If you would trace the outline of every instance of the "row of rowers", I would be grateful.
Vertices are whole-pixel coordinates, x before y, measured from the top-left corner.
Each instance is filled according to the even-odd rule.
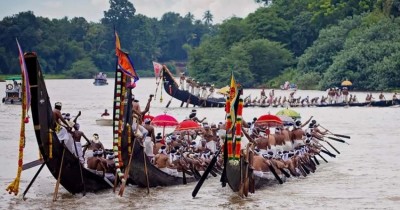
[[[112,150],[105,150],[103,145],[99,139],[99,135],[96,133],[93,134],[93,139],[89,140],[84,133],[85,132],[80,131],[80,125],[77,121],[81,114],[80,110],[74,119],[72,119],[69,113],[63,114],[61,112],[62,106],[62,102],[56,102],[53,111],[53,116],[55,124],[53,126],[55,129],[58,139],[63,142],[67,149],[73,154],[79,158],[81,164],[90,169],[97,171],[101,171],[103,175],[110,179],[112,181],[114,180],[115,168],[114,158]],[[87,144],[83,145],[81,143],[82,136],[86,140]]]
[[[319,153],[322,152],[332,157],[336,156],[319,142],[323,140],[323,136],[329,132],[328,130],[322,131],[318,128],[319,124],[311,118],[302,124],[300,121],[296,121],[293,126],[285,126],[276,127],[274,132],[272,135],[270,129],[263,126],[256,126],[254,119],[248,132],[244,129],[243,132],[251,143],[255,145],[253,162],[251,164],[254,170],[254,174],[261,177],[267,177],[273,169],[277,174],[282,173],[287,176],[291,176],[286,172],[289,171],[292,176],[306,176],[307,174],[316,170],[316,166],[319,162],[316,156],[317,155],[325,161],[327,160]],[[304,130],[303,128],[307,126]]]

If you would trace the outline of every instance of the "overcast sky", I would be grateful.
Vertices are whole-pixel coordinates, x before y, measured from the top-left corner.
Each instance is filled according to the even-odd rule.
[[[159,18],[165,13],[170,11],[180,13],[182,17],[189,12],[195,15],[195,19],[202,19],[204,12],[210,10],[214,17],[213,23],[220,23],[224,20],[233,16],[241,17],[245,17],[250,13],[255,11],[260,5],[253,0],[128,0],[133,3],[136,10],[136,14],[142,14],[151,17]],[[84,17],[86,20],[94,22],[99,22],[104,15],[103,11],[109,10],[109,0],[0,0],[0,19],[16,14],[22,11],[32,10],[36,16],[41,16],[51,18],[61,18],[67,16],[68,18],[77,17]]]

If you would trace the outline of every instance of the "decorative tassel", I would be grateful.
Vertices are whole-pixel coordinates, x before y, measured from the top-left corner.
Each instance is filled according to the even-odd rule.
[[[22,92],[22,106],[21,125],[20,130],[19,151],[19,155],[18,164],[17,175],[13,182],[9,184],[6,190],[10,193],[8,194],[14,193],[14,195],[17,195],[19,191],[19,186],[23,163],[23,153],[25,145],[25,129],[26,109],[27,105],[25,87],[28,84],[25,84],[25,76],[26,75],[22,74],[22,87],[21,87],[23,91]]]
[[[49,159],[52,159],[53,155],[52,153],[53,145],[53,132],[50,128],[49,130]]]
[[[128,129],[128,153],[129,155],[132,153],[132,149],[131,134],[131,130],[132,128],[129,124],[129,123],[126,125]]]

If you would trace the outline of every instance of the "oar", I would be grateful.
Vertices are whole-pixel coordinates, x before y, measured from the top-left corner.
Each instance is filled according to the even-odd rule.
[[[322,159],[327,163],[329,162],[319,153],[318,154],[321,158]]]
[[[313,157],[316,164],[319,165],[321,164],[319,162],[315,155]]]
[[[195,187],[192,193],[192,197],[195,198],[197,194],[204,182],[210,172],[214,166],[221,151],[222,147],[215,153],[215,154],[207,168],[204,172],[199,181]]]
[[[148,175],[147,162],[147,158],[144,151],[143,150],[144,165],[144,169],[146,177],[147,190],[147,194],[149,194],[150,190],[149,192],[149,179]]]
[[[86,189],[83,177],[82,168],[82,164],[80,162],[80,157],[79,157],[77,148],[75,140],[74,139],[74,144],[76,155],[78,158],[79,169],[80,169],[81,182],[83,186],[83,196],[87,195],[86,194]]]
[[[339,137],[347,138],[350,139],[351,137],[346,135],[340,134],[335,134],[330,131],[321,125],[319,124],[320,127],[328,131],[328,133],[330,133],[332,135]]]
[[[273,166],[272,165],[272,161],[269,161],[268,167],[274,176],[278,181],[280,184],[283,184],[283,181],[282,180],[276,172]]]
[[[184,174],[186,174],[184,169],[182,167],[182,174],[183,184],[186,185],[187,184],[186,175]]]
[[[320,151],[330,156],[331,157],[337,158],[335,157],[337,156],[333,154],[328,151],[321,149]]]
[[[63,144],[63,150],[61,162],[58,176],[56,184],[55,189],[53,196],[53,202],[57,200],[58,189],[59,187],[61,176],[63,164],[65,152],[65,146],[63,142],[62,146]]]
[[[326,137],[329,138],[329,139],[343,143],[345,143],[349,145],[347,142],[341,139],[336,138],[328,136]]]
[[[123,180],[119,191],[119,196],[121,196],[122,198],[124,191],[127,181],[128,177],[130,168],[132,161],[132,159],[134,151],[132,149],[132,151],[130,155],[128,164],[125,168],[124,175],[124,182]],[[134,146],[136,142],[136,140],[138,138],[135,137],[133,144]],[[136,126],[139,127],[138,123]],[[137,129],[136,130],[137,132]]]
[[[325,142],[333,149],[339,154],[341,153],[329,142],[325,140],[323,141]]]
[[[351,137],[346,135],[338,134],[331,134],[338,137],[341,137],[350,139]]]
[[[33,183],[37,177],[38,175],[41,171],[45,164],[45,162],[42,162],[42,164],[39,169],[34,176],[31,181],[28,185],[26,189],[23,193],[23,197],[22,195],[23,200],[26,200],[25,196]]]
[[[286,171],[284,169],[280,168],[280,170],[288,179],[290,176],[290,174]]]
[[[44,163],[44,160],[43,159],[40,159],[36,160],[23,164],[22,169],[23,170],[25,170],[35,167]]]

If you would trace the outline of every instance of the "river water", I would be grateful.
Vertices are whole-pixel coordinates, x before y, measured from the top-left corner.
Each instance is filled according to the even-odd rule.
[[[207,179],[196,198],[192,200],[191,193],[196,183],[191,183],[184,186],[162,187],[150,189],[150,194],[146,195],[146,190],[130,186],[126,190],[123,197],[119,197],[110,190],[84,196],[80,194],[72,195],[60,186],[58,202],[51,202],[56,180],[45,167],[27,194],[25,202],[18,196],[9,195],[5,189],[14,178],[17,170],[19,136],[21,107],[0,104],[0,167],[0,209],[120,209],[124,208],[137,209],[261,209],[398,209],[400,205],[400,161],[396,160],[400,155],[399,135],[400,107],[379,108],[369,107],[329,108],[295,108],[305,120],[312,116],[322,125],[333,132],[352,136],[346,140],[350,145],[334,141],[330,142],[342,153],[335,158],[326,158],[330,163],[321,163],[315,173],[303,178],[289,178],[283,185],[275,184],[258,190],[247,198],[243,199],[231,191],[229,187],[222,188],[218,177]],[[109,86],[94,86],[91,80],[45,80],[52,104],[60,100],[63,104],[63,112],[69,112],[74,117],[79,110],[83,112],[80,118],[81,129],[90,139],[93,133],[98,133],[102,142],[109,149],[112,145],[112,128],[95,125],[95,121],[106,108],[112,111],[113,89],[113,81],[109,79]],[[164,107],[171,98],[162,90],[163,103],[159,103],[161,88],[159,86],[156,98],[152,103],[150,111],[152,116],[166,112],[181,121],[187,116],[193,108],[179,108],[180,102],[173,100],[168,110]],[[26,145],[24,155],[24,163],[38,159],[39,153],[34,134],[32,123],[26,126]],[[155,79],[140,79],[134,93],[141,103],[143,110],[149,94],[155,94]],[[209,123],[223,121],[225,115],[223,108],[197,108],[198,117],[206,117]],[[243,118],[249,122],[253,118],[269,112],[274,114],[283,108],[244,108]],[[23,171],[20,186],[21,195],[38,168],[38,167]],[[296,95],[313,97],[325,95],[327,92],[298,90]],[[244,95],[252,94],[253,98],[259,94],[259,90],[245,90]],[[289,92],[276,90],[275,95],[289,96]],[[359,100],[365,98],[366,93],[358,92],[357,96]],[[0,83],[0,93],[4,93],[5,83]],[[391,93],[385,93],[386,98],[391,98]]]

